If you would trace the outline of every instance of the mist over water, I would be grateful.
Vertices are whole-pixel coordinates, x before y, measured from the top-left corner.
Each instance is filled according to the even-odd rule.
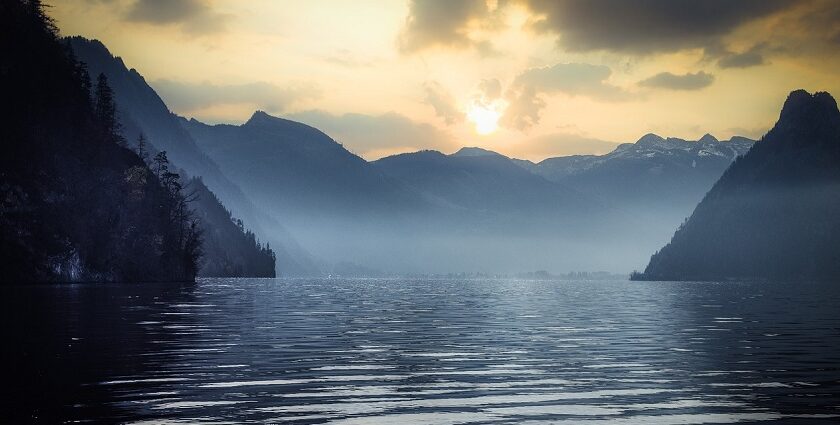
[[[793,423],[836,423],[840,418],[840,316],[840,291],[836,285],[807,283],[714,283],[487,280],[359,280],[204,279],[194,284],[15,286],[1,288],[4,320],[22,325],[4,327],[4,357],[11,359],[3,416],[11,419],[30,411],[42,422],[55,418],[106,421],[181,420],[189,422],[252,421],[294,423],[508,423],[514,421],[564,423],[732,423],[742,421]]]

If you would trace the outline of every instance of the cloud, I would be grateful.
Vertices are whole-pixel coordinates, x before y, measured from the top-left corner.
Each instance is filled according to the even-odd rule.
[[[292,104],[301,100],[316,98],[320,94],[315,86],[304,85],[289,87],[280,87],[273,84],[262,82],[224,85],[207,83],[195,83],[183,82],[161,79],[150,83],[154,88],[166,100],[166,104],[180,113],[185,113],[219,105],[246,104],[254,107],[248,109],[259,109],[274,113],[278,113],[285,110]]]
[[[425,95],[425,101],[434,108],[436,116],[442,118],[447,125],[450,125],[462,122],[464,119],[464,113],[457,106],[455,101],[449,92],[441,85],[435,81],[430,81],[423,84]]]
[[[799,30],[808,34],[814,42],[822,42],[830,45],[835,44],[840,40],[840,4],[835,0],[813,0],[804,5],[799,16],[795,16],[796,24]]]
[[[636,96],[621,88],[607,82],[612,72],[609,67],[582,63],[560,63],[549,67],[531,68],[518,75],[506,95],[509,105],[502,119],[502,123],[509,127],[525,130],[539,122],[540,118],[539,112],[546,106],[546,102],[541,98],[541,94],[563,93],[572,96],[583,96],[601,100],[612,101],[630,100]]]
[[[205,0],[135,0],[128,8],[123,17],[126,21],[156,25],[173,25],[179,27],[183,32],[196,35],[215,33],[224,31],[228,22],[233,16],[215,11]]]
[[[618,100],[627,98],[629,94],[622,89],[606,82],[612,72],[609,67],[605,66],[582,63],[560,63],[549,67],[531,68],[517,76],[514,85],[521,86],[532,86],[543,92],[560,92],[572,95],[578,95],[607,100]]]
[[[508,127],[518,129],[524,131],[539,123],[541,110],[547,106],[545,100],[538,96],[537,90],[533,87],[526,86],[515,89],[510,89],[507,95],[508,106],[501,118],[502,125]]]
[[[409,14],[401,31],[397,41],[399,49],[402,53],[412,53],[433,47],[473,47],[478,49],[481,54],[491,55],[497,53],[488,40],[475,40],[470,35],[470,30],[476,26],[487,28],[494,28],[500,25],[498,15],[499,8],[492,9],[486,0],[411,0],[409,7]]]
[[[492,102],[495,100],[500,98],[502,94],[502,89],[501,84],[499,80],[494,78],[495,79],[484,79],[479,83],[478,88],[480,92],[481,100],[486,103],[488,102]]]
[[[611,0],[521,0],[534,15],[528,26],[536,32],[559,35],[558,43],[570,51],[606,50],[626,53],[645,54],[677,51],[692,48],[704,48],[720,44],[720,39],[742,25],[792,6],[796,3],[782,0],[713,0],[691,1],[655,0],[639,1]]]
[[[678,75],[668,72],[662,72],[639,82],[640,86],[673,90],[700,90],[712,84],[714,80],[714,76],[703,71],[695,73],[687,73],[682,75]]]
[[[336,65],[338,65],[349,68],[356,68],[369,67],[374,65],[376,61],[373,59],[362,58],[347,49],[337,49],[334,54],[331,55],[324,58],[324,61]]]
[[[725,55],[718,60],[718,66],[721,68],[744,68],[761,65],[766,63],[763,51],[766,47],[766,43],[760,43],[745,51],[740,53],[729,53]]]
[[[807,56],[815,60],[836,56],[837,46],[840,42],[840,2],[833,0],[790,1],[786,0],[714,0],[692,1],[660,0],[448,0],[425,1],[412,0],[397,44],[402,53],[412,53],[434,47],[456,49],[471,49],[483,56],[500,55],[491,42],[498,32],[508,27],[512,21],[506,18],[526,13],[524,27],[536,33],[556,38],[557,45],[571,52],[604,51],[632,56],[656,55],[694,49],[701,49],[706,60],[717,62],[720,68],[742,68],[766,64],[770,55]],[[745,51],[732,51],[730,44],[734,35],[761,45],[772,45],[773,49],[749,49]]]
[[[528,139],[516,145],[513,149],[521,156],[525,158],[538,161],[547,158],[561,156],[588,154],[602,155],[610,152],[618,146],[618,143],[601,140],[584,136],[578,134],[563,132],[554,133],[543,135]]]
[[[371,115],[352,113],[337,115],[318,110],[287,114],[287,118],[302,122],[320,129],[341,143],[351,151],[371,160],[388,154],[426,149],[451,150],[457,146],[451,135],[429,124],[416,122],[400,114],[392,112],[379,115]]]
[[[747,51],[745,52],[728,55],[722,58],[718,61],[718,65],[722,68],[744,68],[761,65],[765,63],[765,59],[761,53],[752,51]]]

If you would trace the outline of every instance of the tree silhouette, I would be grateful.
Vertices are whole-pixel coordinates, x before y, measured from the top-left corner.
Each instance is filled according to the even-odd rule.
[[[0,188],[0,254],[5,266],[0,269],[0,282],[59,281],[185,281],[194,279],[201,254],[202,234],[198,221],[191,213],[178,174],[170,171],[164,152],[154,173],[135,151],[123,147],[114,95],[104,74],[96,78],[93,97],[86,67],[76,61],[68,46],[57,39],[55,27],[44,14],[39,1],[10,0],[0,3],[0,87],[4,99],[0,104],[0,113],[6,120],[0,130],[4,151],[0,158],[2,181]]]
[[[147,142],[146,138],[143,132],[140,132],[137,142],[137,153],[140,158],[146,163],[148,163],[148,159]]]
[[[107,77],[101,72],[96,81],[95,106],[94,110],[98,120],[107,134],[116,134],[118,130],[118,126],[116,112],[116,105],[114,99],[113,91],[108,84]]]

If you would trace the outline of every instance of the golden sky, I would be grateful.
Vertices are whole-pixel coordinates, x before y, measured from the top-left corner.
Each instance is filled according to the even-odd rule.
[[[698,1],[556,0],[401,1],[397,0],[52,0],[49,11],[63,35],[79,35],[100,40],[129,67],[139,71],[175,113],[208,122],[243,123],[257,109],[314,125],[368,160],[394,153],[432,148],[449,153],[463,146],[479,146],[520,158],[536,160],[559,155],[608,152],[617,143],[634,141],[647,132],[695,140],[707,132],[724,139],[736,134],[758,138],[774,123],[787,93],[798,88],[840,94],[840,2],[829,0],[710,0]]]

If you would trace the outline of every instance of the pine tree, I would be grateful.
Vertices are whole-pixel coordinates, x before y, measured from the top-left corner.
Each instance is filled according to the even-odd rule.
[[[119,130],[119,125],[117,121],[116,108],[113,91],[108,83],[107,77],[101,72],[97,78],[96,89],[96,99],[94,109],[95,114],[104,128],[105,133],[109,135],[116,135]]]
[[[167,151],[159,151],[155,156],[153,160],[154,164],[153,170],[158,178],[162,179],[165,174],[169,172],[168,166],[169,162],[167,156]]]
[[[143,163],[148,163],[148,153],[146,147],[146,139],[144,133],[140,132],[137,142],[137,153],[140,158],[145,162]]]

